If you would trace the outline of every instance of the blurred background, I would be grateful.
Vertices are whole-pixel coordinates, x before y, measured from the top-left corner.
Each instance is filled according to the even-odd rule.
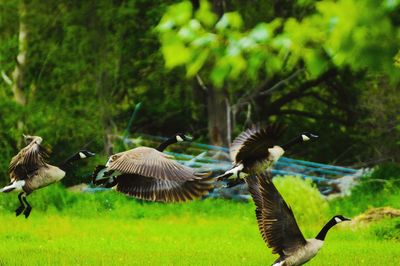
[[[52,159],[59,161],[84,146],[104,156],[116,151],[116,136],[138,133],[166,136],[179,132],[191,133],[200,142],[227,147],[231,140],[242,130],[254,123],[280,121],[288,125],[288,131],[283,141],[303,131],[313,131],[321,136],[317,144],[304,146],[294,152],[295,157],[323,163],[357,167],[366,167],[385,162],[396,162],[400,161],[399,136],[400,106],[398,54],[400,14],[398,1],[320,1],[305,0],[291,1],[152,1],[38,1],[2,0],[0,6],[1,17],[0,22],[0,149],[1,181],[6,181],[5,170],[11,157],[22,147],[22,133],[39,135],[54,148]],[[132,124],[127,128],[135,106],[139,101],[143,104]]]

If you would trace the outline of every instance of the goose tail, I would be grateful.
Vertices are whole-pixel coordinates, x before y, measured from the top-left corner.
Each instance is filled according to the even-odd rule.
[[[19,181],[12,182],[6,186],[1,189],[0,190],[1,193],[8,193],[14,190],[20,191],[25,184],[25,181],[23,180],[17,180]]]

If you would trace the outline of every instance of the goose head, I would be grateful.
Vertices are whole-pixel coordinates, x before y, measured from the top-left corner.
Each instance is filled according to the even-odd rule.
[[[77,157],[78,155],[80,159],[83,159],[95,156],[95,153],[91,152],[87,150],[81,150],[77,153]]]
[[[176,141],[178,142],[187,141],[191,141],[192,139],[193,138],[189,136],[182,133],[177,133],[175,136]]]
[[[308,132],[302,132],[300,138],[301,136],[301,139],[303,142],[308,141],[313,139],[317,139],[319,136],[315,134]]]
[[[336,215],[331,219],[334,220],[336,224],[346,221],[351,221],[351,219],[343,216],[341,215]]]

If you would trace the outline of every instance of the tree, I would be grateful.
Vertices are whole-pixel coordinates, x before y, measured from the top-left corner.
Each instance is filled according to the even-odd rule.
[[[244,23],[241,15],[237,12],[227,12],[219,18],[212,11],[211,5],[206,1],[200,1],[199,9],[193,9],[192,4],[187,0],[169,7],[157,27],[162,45],[162,49],[167,69],[185,65],[188,78],[200,75],[204,80],[223,91],[228,88],[228,97],[233,101],[234,122],[241,107],[262,106],[261,102],[268,103],[267,107],[263,109],[265,116],[289,114],[317,119],[326,119],[345,124],[349,122],[352,115],[346,104],[353,93],[340,87],[340,80],[344,80],[346,75],[345,71],[352,71],[356,77],[367,69],[373,73],[386,73],[396,82],[400,75],[394,68],[392,61],[396,51],[399,38],[396,15],[399,5],[369,1],[361,3],[354,1],[305,1],[301,18],[290,13],[290,7],[284,12],[275,4],[275,13],[265,22],[260,22],[250,29],[244,30]],[[346,112],[349,116],[344,120],[336,115],[321,115],[299,109],[298,104],[294,110],[286,108],[294,101],[305,97],[312,98],[330,108],[334,107]],[[239,86],[254,84],[251,89],[241,90]],[[283,93],[279,92],[289,86],[294,90]],[[317,90],[322,86],[327,87],[325,94]],[[336,99],[325,97],[333,93]],[[291,9],[298,10],[301,3]],[[245,91],[240,96],[236,95],[241,91]],[[260,104],[250,104],[256,101]],[[367,26],[372,29],[366,31]]]

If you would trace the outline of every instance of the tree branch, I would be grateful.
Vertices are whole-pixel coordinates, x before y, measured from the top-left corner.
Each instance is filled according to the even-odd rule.
[[[1,75],[4,81],[7,85],[12,86],[13,82],[12,81],[7,75],[4,71],[1,71]]]
[[[319,120],[321,119],[324,120],[329,120],[337,122],[345,125],[346,123],[347,122],[335,116],[326,114],[320,115],[315,113],[303,111],[296,110],[292,110],[288,109],[289,110],[281,110],[274,113],[274,114],[279,115],[295,115],[307,117],[312,118]]]
[[[269,110],[271,110],[271,111],[280,109],[282,106],[291,101],[299,98],[304,97],[304,93],[309,89],[312,88],[333,77],[337,74],[337,70],[333,68],[327,71],[315,79],[306,81],[299,86],[297,90],[289,92],[289,93],[276,100],[275,102],[271,103]]]
[[[280,81],[274,85],[270,88],[266,90],[259,93],[259,95],[265,95],[269,94],[275,90],[285,85],[286,85],[292,80],[300,74],[306,70],[303,68],[301,69],[299,69],[292,74],[288,77]]]

